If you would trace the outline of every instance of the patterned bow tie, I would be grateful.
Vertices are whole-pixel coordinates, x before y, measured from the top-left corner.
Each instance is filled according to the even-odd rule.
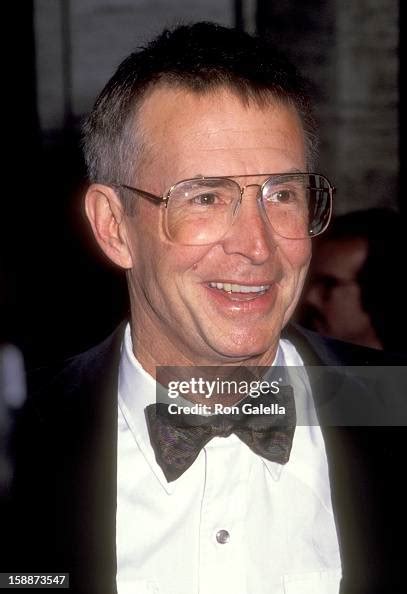
[[[255,453],[271,461],[286,465],[289,459],[296,423],[296,412],[292,386],[281,386],[278,399],[274,400],[275,406],[284,408],[285,414],[269,414],[262,412],[247,414],[243,405],[247,404],[253,409],[263,411],[270,406],[271,401],[269,395],[261,396],[255,400],[249,397],[236,405],[239,409],[239,414],[195,415],[179,414],[173,415],[168,413],[168,405],[163,403],[149,405],[145,410],[150,438],[157,462],[161,467],[168,482],[176,480],[192,465],[201,450],[213,437],[227,437],[234,433]]]

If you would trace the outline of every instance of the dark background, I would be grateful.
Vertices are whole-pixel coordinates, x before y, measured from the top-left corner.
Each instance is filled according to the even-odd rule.
[[[127,312],[127,299],[123,275],[107,262],[93,243],[83,213],[84,170],[79,147],[80,121],[115,67],[126,54],[164,26],[180,19],[191,20],[205,18],[270,35],[315,84],[322,139],[320,169],[338,186],[337,213],[369,207],[386,206],[399,210],[401,218],[405,216],[404,188],[400,176],[406,126],[399,83],[405,70],[401,49],[405,19],[400,5],[394,0],[355,0],[351,2],[329,0],[277,1],[264,0],[209,2],[203,7],[193,2],[95,1],[64,0],[60,2],[26,0],[3,11],[3,25],[12,35],[5,51],[4,92],[7,105],[3,113],[3,169],[0,260],[0,340],[14,343],[22,350],[29,365],[36,365],[83,350],[107,335]],[[54,69],[56,38],[61,52],[59,67]],[[394,254],[400,261],[400,276],[404,278],[405,254]],[[384,270],[383,281],[389,284],[389,291],[395,290],[394,279],[387,279]],[[59,7],[57,31],[53,25],[55,7]],[[60,91],[59,104],[48,88]],[[48,117],[57,104],[56,117]]]

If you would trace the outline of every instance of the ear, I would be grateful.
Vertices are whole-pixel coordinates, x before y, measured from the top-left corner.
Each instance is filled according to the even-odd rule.
[[[85,210],[97,242],[103,251],[111,261],[123,268],[128,269],[132,268],[133,264],[126,231],[126,226],[123,221],[124,217],[124,212],[123,205],[119,197],[111,187],[101,184],[92,184],[88,189],[85,198]]]

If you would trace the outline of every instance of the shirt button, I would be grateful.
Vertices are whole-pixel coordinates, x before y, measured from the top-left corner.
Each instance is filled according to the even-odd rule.
[[[228,543],[230,539],[230,535],[228,531],[221,529],[223,530],[219,530],[216,534],[216,539],[218,543],[223,544],[224,544]]]

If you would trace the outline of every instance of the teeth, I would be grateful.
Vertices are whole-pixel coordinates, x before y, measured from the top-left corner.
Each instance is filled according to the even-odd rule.
[[[256,293],[265,291],[271,286],[269,285],[251,286],[235,284],[225,283],[221,283],[209,282],[210,287],[220,289],[218,290],[223,290],[229,293],[233,292],[246,293]]]

